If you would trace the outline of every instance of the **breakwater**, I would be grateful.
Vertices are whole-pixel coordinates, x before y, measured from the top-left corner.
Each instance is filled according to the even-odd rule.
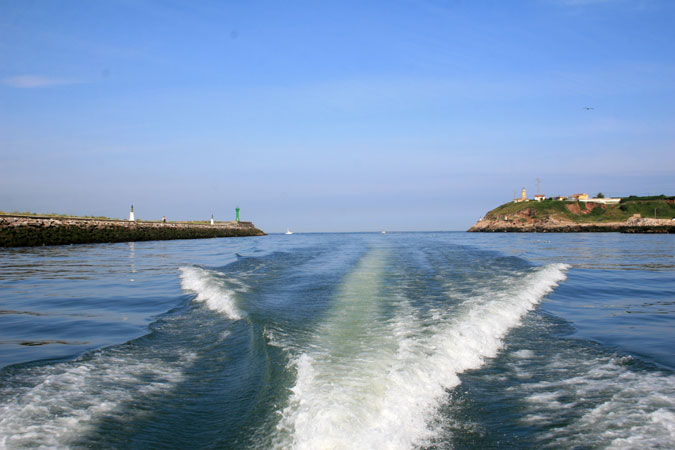
[[[213,225],[208,224],[169,222],[131,221],[111,219],[96,219],[40,216],[0,215],[0,247],[16,247],[94,243],[207,238],[220,237],[259,236],[266,235],[263,231],[257,228],[250,222],[219,222]]]

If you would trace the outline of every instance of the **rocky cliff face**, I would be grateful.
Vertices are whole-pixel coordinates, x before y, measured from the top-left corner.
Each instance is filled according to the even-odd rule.
[[[3,215],[0,219],[0,247],[56,245],[87,243],[185,239],[244,236],[261,236],[266,234],[249,222],[226,222],[213,225],[207,224],[149,222],[132,222],[121,220],[105,220],[78,218],[64,218]]]
[[[581,223],[550,216],[536,217],[533,210],[525,209],[514,214],[498,216],[486,217],[480,220],[470,228],[468,232],[616,232],[639,233],[675,233],[675,220],[666,219],[631,218],[621,222],[613,222]]]

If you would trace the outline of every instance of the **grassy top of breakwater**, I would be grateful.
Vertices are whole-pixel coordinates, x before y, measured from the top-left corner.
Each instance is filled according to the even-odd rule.
[[[105,216],[80,216],[63,214],[53,213],[38,213],[27,211],[22,212],[18,211],[13,211],[9,212],[5,211],[0,211],[0,215],[13,216],[38,217],[61,218],[85,219],[104,220],[123,220],[123,219],[107,217]]]
[[[9,212],[5,211],[0,211],[0,216],[24,217],[33,218],[69,219],[74,219],[108,221],[123,221],[127,223],[128,219],[108,217],[106,216],[80,215],[73,215],[54,213],[37,213],[29,211],[13,211]],[[162,223],[187,224],[211,225],[210,219],[204,220],[168,220],[164,222],[160,219],[136,219],[135,222]],[[234,221],[221,221],[215,220],[214,225],[223,224],[228,224],[236,222]]]

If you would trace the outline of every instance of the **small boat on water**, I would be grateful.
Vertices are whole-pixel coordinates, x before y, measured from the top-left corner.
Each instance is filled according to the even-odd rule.
[[[286,235],[290,235],[294,233],[288,228],[287,229],[285,233]]]

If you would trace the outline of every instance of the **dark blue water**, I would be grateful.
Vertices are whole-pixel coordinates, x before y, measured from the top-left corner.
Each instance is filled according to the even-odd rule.
[[[674,448],[675,444],[675,239],[674,235],[559,234],[388,233],[384,234],[301,234],[243,238],[88,245],[0,250],[0,448],[53,447],[125,448],[615,448]]]

